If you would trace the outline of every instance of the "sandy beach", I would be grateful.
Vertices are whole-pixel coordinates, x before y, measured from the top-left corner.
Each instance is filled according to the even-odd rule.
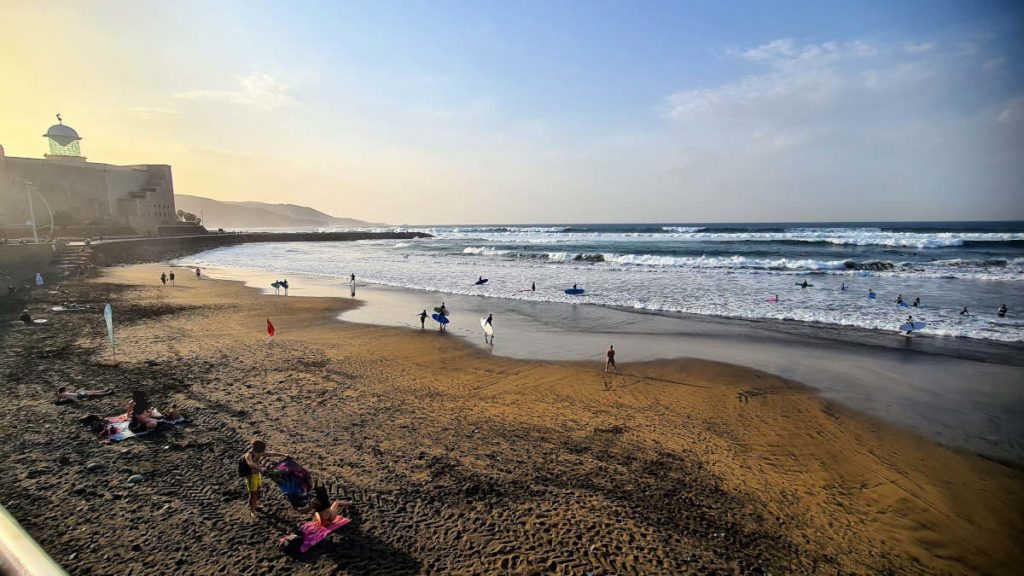
[[[47,327],[9,329],[3,336],[1,377],[7,397],[1,409],[0,501],[48,552],[72,574],[888,574],[1014,574],[1024,562],[1024,473],[1019,469],[946,447],[832,402],[800,384],[755,369],[702,360],[661,360],[622,364],[622,376],[605,376],[601,363],[512,359],[495,356],[450,334],[340,322],[336,316],[358,305],[354,298],[275,297],[237,282],[202,280],[179,268],[176,287],[159,286],[160,265],[105,268],[97,279],[64,285],[65,293],[38,293],[31,312],[51,319]],[[292,454],[339,497],[355,499],[353,522],[298,560],[283,556],[276,541],[307,518],[294,512],[277,489],[265,481],[264,515],[250,519],[234,464],[251,437],[264,438],[272,449]],[[123,412],[132,390],[144,390],[160,409],[177,404],[187,420],[173,430],[108,445],[77,421],[88,414],[108,416]],[[74,389],[114,388],[111,396],[55,407],[52,392],[61,385]],[[118,345],[114,363],[100,312],[107,301],[112,304]],[[66,300],[90,305],[88,311],[54,314],[48,308]],[[268,345],[265,329],[268,316],[278,332]],[[146,476],[138,485],[127,482],[134,473]]]

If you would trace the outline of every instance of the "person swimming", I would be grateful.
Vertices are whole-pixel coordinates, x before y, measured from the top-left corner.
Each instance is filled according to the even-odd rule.
[[[998,310],[997,314],[999,318],[1005,317],[1006,314],[1008,309],[1007,308],[1006,304],[1002,304],[1000,308]]]
[[[960,313],[960,315],[969,315],[968,309],[965,305]]]
[[[919,297],[915,297],[915,299],[913,302],[912,306],[915,307],[919,307],[920,305],[920,299]]]
[[[897,304],[901,304],[903,303],[902,294],[899,294],[895,302]]]
[[[874,298],[875,296],[875,292],[874,294],[873,289],[869,289],[868,297],[870,298]]]

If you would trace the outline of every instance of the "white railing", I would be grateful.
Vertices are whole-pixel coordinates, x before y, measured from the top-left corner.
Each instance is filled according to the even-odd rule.
[[[61,566],[54,561],[4,508],[0,505],[0,573],[10,576],[68,576]]]

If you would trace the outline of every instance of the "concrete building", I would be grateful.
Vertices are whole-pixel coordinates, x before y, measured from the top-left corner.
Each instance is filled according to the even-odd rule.
[[[49,225],[50,211],[79,225],[95,225],[111,227],[128,227],[138,234],[159,235],[161,226],[171,226],[177,222],[170,165],[145,165],[123,166],[89,162],[81,155],[79,134],[72,128],[63,124],[58,114],[59,123],[50,127],[44,135],[49,144],[49,152],[42,159],[7,157],[0,145],[0,226],[22,226],[31,220],[29,200],[30,195],[37,226]]]

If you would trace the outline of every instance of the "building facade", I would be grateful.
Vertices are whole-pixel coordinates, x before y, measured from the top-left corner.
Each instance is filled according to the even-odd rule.
[[[8,157],[0,145],[0,226],[21,226],[29,223],[33,211],[38,228],[50,223],[51,213],[57,216],[58,221],[70,221],[78,225],[129,227],[138,234],[158,235],[160,226],[173,225],[177,222],[170,165],[144,165],[122,166],[89,162],[81,154],[77,131],[61,123],[50,127],[46,134],[50,152],[41,159]]]

